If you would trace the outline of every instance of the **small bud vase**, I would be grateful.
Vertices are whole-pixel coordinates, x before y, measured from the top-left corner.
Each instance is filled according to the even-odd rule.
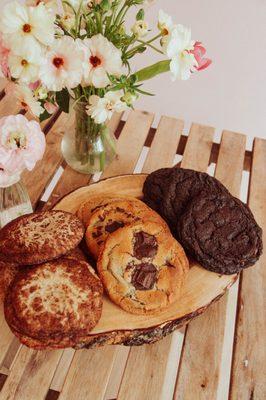
[[[17,181],[19,182],[14,183],[9,186],[5,187],[0,187],[0,228],[2,228],[9,222],[15,219],[20,216],[33,212],[31,202],[27,190],[21,181]]]
[[[66,131],[62,140],[61,147],[62,153],[67,164],[75,170],[84,174],[90,174],[100,172],[102,172],[106,167],[114,158],[116,153],[115,148],[116,138],[110,134],[108,127],[104,124],[96,124],[92,118],[87,114],[86,109],[87,103],[79,102],[73,108]]]

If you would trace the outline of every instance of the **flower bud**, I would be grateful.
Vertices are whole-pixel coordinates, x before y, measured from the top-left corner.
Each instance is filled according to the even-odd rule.
[[[146,36],[148,33],[148,25],[146,21],[140,20],[138,22],[137,20],[131,29],[134,35],[138,37],[139,38]]]

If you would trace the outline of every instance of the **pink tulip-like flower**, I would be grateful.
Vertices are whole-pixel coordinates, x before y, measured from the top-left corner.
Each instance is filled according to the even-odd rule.
[[[58,110],[58,106],[57,106],[54,104],[50,102],[45,102],[44,105],[45,110],[50,114],[52,114]]]
[[[199,71],[204,69],[208,67],[212,62],[212,60],[208,58],[204,58],[205,52],[206,54],[206,49],[202,46],[201,42],[195,42],[194,48],[189,52],[193,54],[196,60],[198,65],[196,68]]]
[[[8,64],[8,58],[10,51],[6,46],[4,43],[1,32],[0,34],[0,75],[5,76],[3,77],[9,78],[10,76],[10,72]]]
[[[0,163],[3,167],[5,172],[12,174],[20,173],[25,169],[32,170],[35,166],[36,162],[42,158],[45,150],[45,137],[39,125],[36,121],[28,121],[26,117],[22,115],[18,115],[14,116],[10,116],[0,119]]]

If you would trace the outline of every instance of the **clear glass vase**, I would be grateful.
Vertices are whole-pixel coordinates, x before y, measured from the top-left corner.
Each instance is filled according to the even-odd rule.
[[[24,215],[33,212],[31,202],[27,191],[25,187],[21,181],[13,184],[7,187],[0,187],[0,228],[4,227],[7,223],[22,215]]]
[[[106,167],[112,161],[116,154],[115,147],[116,138],[110,134],[108,127],[104,124],[96,124],[86,112],[86,107],[87,103],[79,102],[73,108],[68,125],[61,144],[62,153],[68,165],[80,173],[89,174],[103,171]]]

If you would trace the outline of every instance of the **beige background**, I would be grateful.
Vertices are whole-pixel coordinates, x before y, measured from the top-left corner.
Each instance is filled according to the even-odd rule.
[[[191,27],[193,39],[200,40],[206,45],[209,56],[213,59],[213,63],[209,69],[195,75],[188,81],[178,81],[172,83],[168,74],[162,75],[145,84],[146,89],[156,93],[155,97],[142,97],[135,107],[153,111],[156,115],[155,125],[161,114],[183,118],[186,122],[186,129],[192,121],[211,125],[217,128],[216,138],[218,141],[222,129],[229,129],[247,134],[251,138],[255,136],[266,137],[266,4],[266,0],[155,0],[153,5],[149,7],[146,15],[151,27],[155,27],[158,13],[160,8],[172,15],[176,22]],[[157,54],[148,52],[145,56],[141,56],[134,62],[135,66],[140,68],[158,59]],[[0,0],[1,6],[9,0]],[[249,139],[249,148],[253,139]]]
[[[206,46],[209,56],[213,59],[213,63],[208,69],[195,75],[187,82],[179,81],[172,83],[168,74],[162,75],[146,84],[146,88],[156,93],[155,97],[142,97],[138,102],[138,107],[157,113],[184,118],[187,123],[194,121],[212,125],[217,128],[217,140],[222,129],[228,129],[254,136],[266,137],[266,0],[156,0],[147,13],[147,20],[153,25],[157,18],[158,10],[161,8],[172,15],[175,21],[191,27],[193,39],[202,41]],[[137,66],[141,66],[148,63],[148,59],[142,56],[137,62]],[[149,61],[157,59],[153,52],[150,56]]]

